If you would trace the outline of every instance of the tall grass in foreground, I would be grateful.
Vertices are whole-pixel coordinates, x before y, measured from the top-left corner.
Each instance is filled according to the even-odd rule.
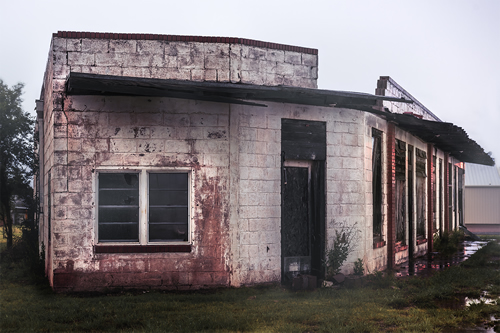
[[[390,275],[375,274],[367,278],[365,286],[357,289],[319,289],[313,292],[292,292],[277,285],[273,286],[188,292],[162,292],[124,291],[116,294],[91,296],[54,294],[46,285],[36,285],[25,274],[25,266],[20,262],[1,261],[0,290],[0,331],[5,332],[195,332],[203,331],[218,332],[381,332],[438,332],[445,328],[450,329],[481,324],[493,313],[500,315],[500,305],[487,305],[481,304],[467,308],[441,307],[441,300],[462,302],[464,296],[478,296],[481,291],[488,290],[491,295],[500,296],[500,245],[491,243],[474,255],[466,264],[448,269],[429,278],[418,278],[396,279]]]

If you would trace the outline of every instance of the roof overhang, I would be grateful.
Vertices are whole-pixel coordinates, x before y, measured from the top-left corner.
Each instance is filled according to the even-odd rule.
[[[375,106],[378,100],[384,100],[411,103],[411,101],[399,98],[388,97],[354,92],[347,92],[294,87],[274,86],[263,86],[242,84],[186,81],[182,80],[158,79],[131,77],[91,74],[71,72],[68,76],[66,83],[66,90],[69,95],[115,95],[168,97],[185,99],[200,100],[228,103],[249,105],[266,107],[267,105],[252,101],[287,103],[330,107],[339,105],[346,106]]]
[[[465,130],[451,123],[427,120],[421,119],[410,114],[400,114],[380,111],[376,110],[365,110],[365,111],[378,114],[387,120],[395,123],[400,128],[412,134],[425,142],[433,144],[436,147],[463,162],[473,163],[493,166],[495,164],[493,159],[484,151],[482,147],[469,137]]]
[[[314,106],[351,108],[376,114],[397,124],[397,126],[457,158],[461,161],[489,165],[494,165],[494,161],[476,142],[469,138],[466,132],[461,128],[451,123],[424,120],[411,115],[391,113],[387,111],[378,111],[377,102],[383,100],[407,103],[412,103],[411,100],[362,93],[278,86],[264,86],[228,83],[199,82],[165,79],[157,79],[91,74],[71,72],[68,76],[66,82],[66,91],[68,95],[113,95],[132,96],[165,97],[218,102],[266,107],[265,102],[288,103]]]

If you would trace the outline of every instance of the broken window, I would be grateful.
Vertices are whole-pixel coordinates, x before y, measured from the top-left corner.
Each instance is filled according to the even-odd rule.
[[[406,245],[406,175],[406,143],[400,140],[396,140],[395,148],[395,152],[396,198],[396,242],[400,245]]]
[[[149,173],[144,170],[140,172],[126,173],[116,173],[100,172],[98,176],[98,242],[136,242],[140,243],[157,242],[188,241],[188,222],[189,218],[188,199],[188,173]]]
[[[426,171],[426,152],[417,148],[416,151],[416,199],[417,231],[417,240],[421,240],[425,239],[425,226],[426,218],[425,209],[426,205],[425,190],[425,181],[427,176]]]
[[[382,132],[373,128],[372,131],[372,174],[373,220],[373,232],[374,244],[382,242],[382,172],[382,154],[381,150]]]

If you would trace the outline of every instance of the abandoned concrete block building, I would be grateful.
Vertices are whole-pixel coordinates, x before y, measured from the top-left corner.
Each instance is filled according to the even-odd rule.
[[[36,182],[40,203],[40,243],[44,245],[46,270],[51,286],[58,291],[81,291],[125,288],[188,289],[288,281],[301,272],[324,278],[322,261],[340,227],[356,228],[360,238],[342,271],[350,273],[357,258],[361,258],[370,272],[381,270],[432,250],[432,234],[456,228],[463,220],[463,184],[464,162],[492,164],[491,158],[457,126],[441,121],[388,76],[379,78],[375,95],[317,89],[318,50],[237,38],[73,32],[59,32],[53,35],[40,99],[37,103],[40,169]]]

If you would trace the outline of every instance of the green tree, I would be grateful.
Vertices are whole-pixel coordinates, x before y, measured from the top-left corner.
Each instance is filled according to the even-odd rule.
[[[19,198],[31,201],[32,191],[30,184],[33,173],[36,167],[36,161],[33,142],[34,126],[34,119],[30,116],[28,112],[23,112],[21,105],[22,99],[21,99],[23,84],[19,83],[9,88],[0,78],[0,222],[3,226],[3,231],[7,238],[7,247],[11,248],[13,243],[12,216],[11,217],[12,203],[15,196]]]

